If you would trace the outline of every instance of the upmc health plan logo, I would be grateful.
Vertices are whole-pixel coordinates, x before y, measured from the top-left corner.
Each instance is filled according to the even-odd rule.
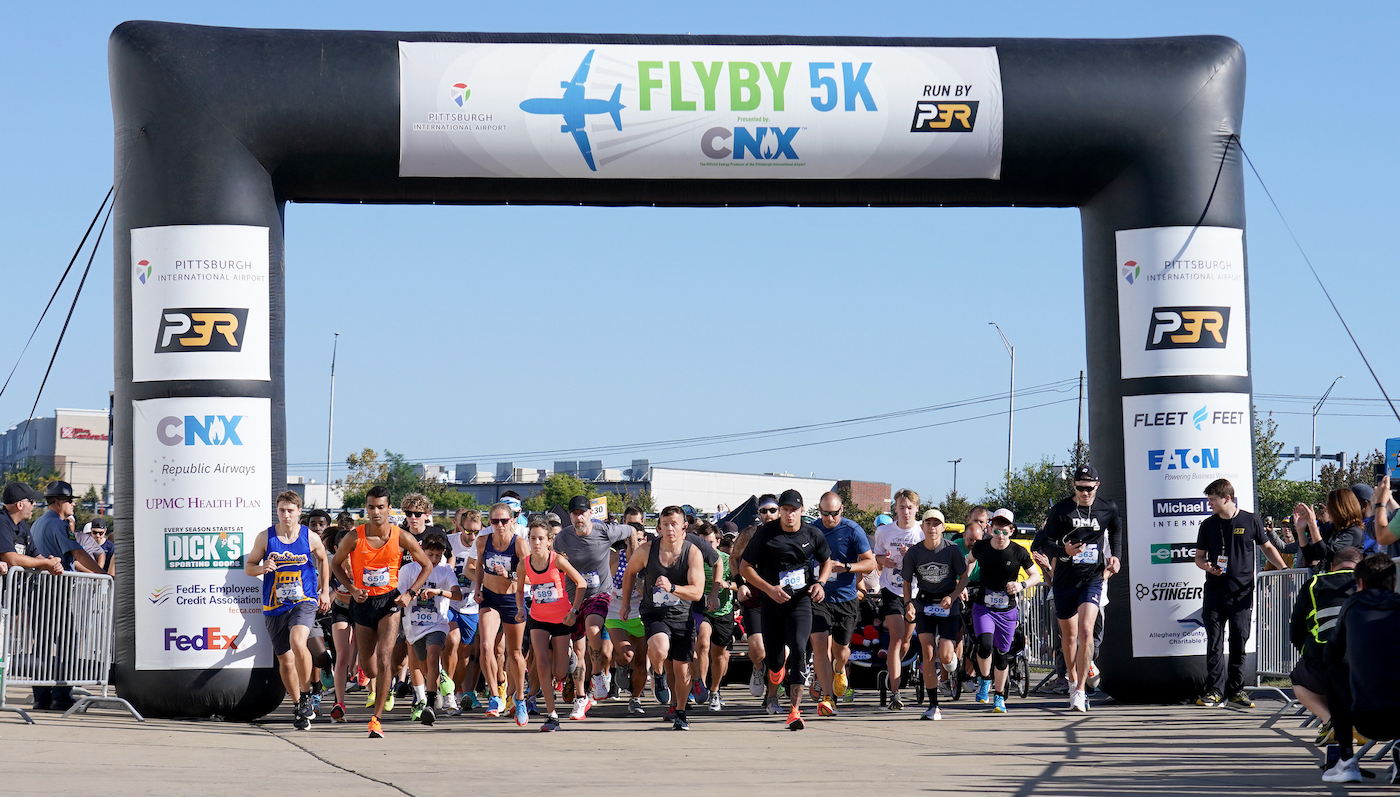
[[[1231,307],[1226,306],[1161,306],[1153,308],[1145,350],[1212,349],[1225,349],[1227,345]]]
[[[451,85],[449,89],[449,94],[451,101],[461,108],[471,95],[471,90],[467,83],[458,82]]]
[[[159,442],[167,446],[242,446],[243,444],[236,429],[245,416],[238,415],[232,416],[214,415],[198,416],[186,415],[182,417],[170,416],[161,419],[156,426],[156,436]]]

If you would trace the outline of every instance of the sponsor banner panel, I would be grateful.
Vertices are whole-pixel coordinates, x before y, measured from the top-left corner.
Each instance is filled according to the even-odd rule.
[[[1234,486],[1241,509],[1254,510],[1250,395],[1224,392],[1123,397],[1123,411],[1129,566],[1133,620],[1133,651],[1135,656],[1184,656],[1205,654],[1205,634],[1201,616],[1205,574],[1194,566],[1195,546],[1200,523],[1212,513],[1202,492],[1214,479],[1228,478]],[[1247,648],[1253,651],[1253,635]]]
[[[425,177],[807,179],[860,178],[999,179],[1002,155],[1003,113],[999,58],[993,47],[907,48],[903,47],[512,44],[400,42],[400,176]]]
[[[261,613],[261,580],[244,575],[243,560],[257,533],[271,525],[271,402],[264,398],[166,398],[133,402],[134,528],[137,669],[201,669],[211,667],[259,668],[274,664]]]
[[[227,225],[182,225],[133,229],[131,233],[133,380],[137,382],[209,379],[269,381],[269,241],[266,227]]]
[[[1123,378],[1193,375],[1248,376],[1245,276],[1242,229],[1212,227],[1166,227],[1117,231],[1116,235],[1121,363]]]

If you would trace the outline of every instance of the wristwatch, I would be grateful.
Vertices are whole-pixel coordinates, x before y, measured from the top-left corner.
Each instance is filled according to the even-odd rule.
[[[420,590],[410,589],[408,593],[411,598],[416,600],[420,594]]]

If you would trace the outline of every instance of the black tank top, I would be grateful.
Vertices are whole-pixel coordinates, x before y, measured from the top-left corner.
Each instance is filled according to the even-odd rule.
[[[654,585],[657,578],[664,575],[674,586],[687,586],[689,576],[688,561],[692,545],[688,540],[684,541],[676,561],[671,566],[663,566],[660,561],[661,544],[659,540],[651,546],[645,571],[645,577],[641,613],[653,617],[663,617],[669,620],[683,620],[689,613],[691,604],[669,592],[662,590],[659,594]]]

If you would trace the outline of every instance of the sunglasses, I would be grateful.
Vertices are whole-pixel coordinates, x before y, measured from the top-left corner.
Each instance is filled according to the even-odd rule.
[[[993,528],[991,532],[993,535],[1002,536],[1011,536],[1012,532],[1009,528]]]
[[[1097,485],[1075,485],[1075,489],[1080,492],[1087,493],[1092,492],[1097,489]]]
[[[759,514],[774,514],[778,513],[778,508],[761,508],[757,510]]]
[[[820,510],[821,516],[826,517],[836,517],[842,514],[843,510],[842,509],[827,511],[829,510]]]
[[[513,518],[492,518],[490,522],[492,525],[503,526],[513,523]]]
[[[405,515],[409,517],[417,518],[425,516],[428,512],[418,511],[405,511]]]

